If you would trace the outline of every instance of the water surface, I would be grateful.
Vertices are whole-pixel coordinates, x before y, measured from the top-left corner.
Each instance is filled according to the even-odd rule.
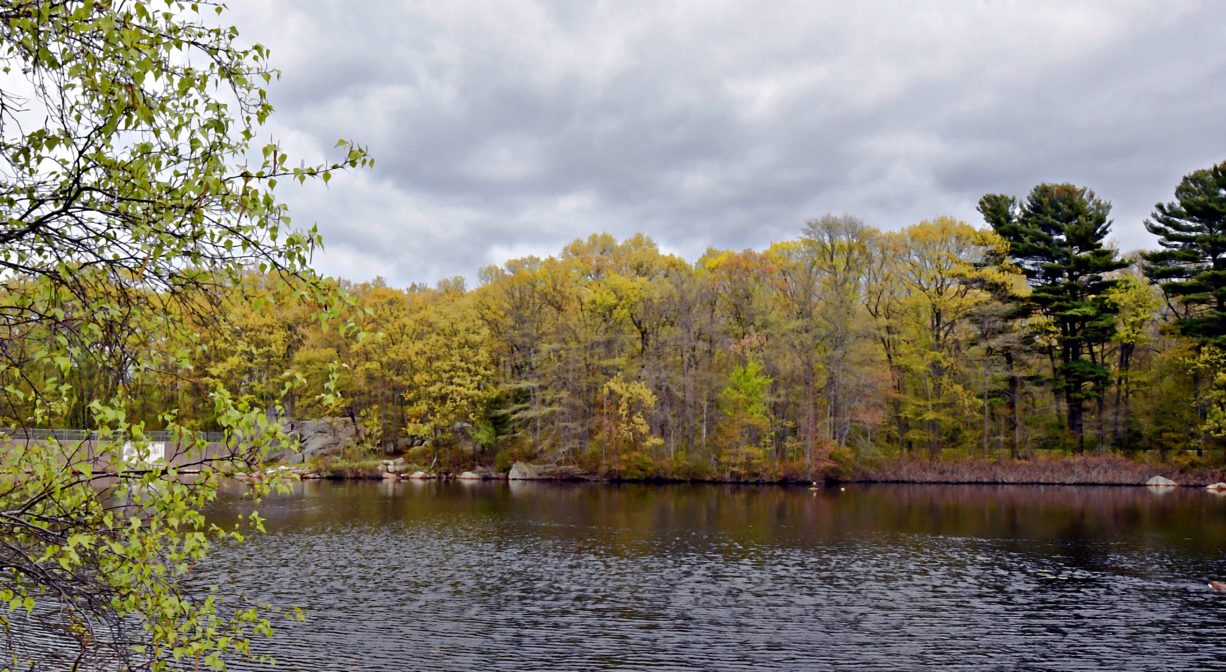
[[[275,640],[264,645],[286,670],[633,670],[896,670],[1224,669],[1226,598],[1208,592],[1207,578],[1226,578],[1226,500],[1191,488],[1158,495],[1141,488],[918,486],[856,486],[812,492],[803,488],[715,486],[566,485],[515,483],[308,483],[261,506],[270,531],[241,545],[217,548],[207,576],[231,590],[307,608],[307,622],[279,626]],[[212,514],[222,522],[244,511],[247,504],[228,498]]]

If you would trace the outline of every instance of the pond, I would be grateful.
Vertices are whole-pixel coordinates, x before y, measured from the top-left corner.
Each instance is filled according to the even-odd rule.
[[[208,577],[231,590],[307,609],[307,622],[280,625],[274,640],[261,646],[287,670],[633,670],[966,669],[971,670],[1224,669],[1226,596],[1210,593],[1206,580],[1226,577],[1226,500],[1193,488],[1158,494],[1142,488],[1114,488],[861,485],[819,490],[765,486],[413,482],[395,483],[304,483],[261,506],[270,532],[215,552]],[[221,522],[245,510],[242,500],[225,499],[212,514]]]

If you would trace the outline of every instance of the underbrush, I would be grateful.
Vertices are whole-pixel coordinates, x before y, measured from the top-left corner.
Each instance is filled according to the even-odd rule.
[[[850,466],[842,480],[859,481],[937,483],[1112,485],[1141,485],[1154,475],[1162,475],[1184,485],[1203,485],[1223,480],[1226,474],[1222,467],[1187,460],[1159,463],[1113,455],[1098,456],[1040,456],[1025,460],[970,458],[932,460],[903,456],[883,458]]]
[[[377,459],[353,459],[336,458],[314,462],[312,469],[313,472],[326,479],[345,479],[350,480],[373,479],[381,479],[383,473],[382,462]]]

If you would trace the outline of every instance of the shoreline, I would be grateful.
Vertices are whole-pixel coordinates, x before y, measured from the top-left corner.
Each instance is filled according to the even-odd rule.
[[[372,476],[347,477],[343,476],[323,476],[299,479],[306,481],[345,482],[453,482],[482,483],[505,482],[529,483],[613,485],[725,485],[748,486],[797,487],[815,488],[811,482],[791,480],[772,480],[652,479],[575,478],[561,479],[509,479],[505,477],[495,477],[479,479],[461,479],[449,476],[432,477],[427,479],[388,479]],[[1072,487],[1182,489],[1204,489],[1217,482],[1185,482],[1170,486],[1151,486],[1144,483],[1127,483],[1080,481],[1055,482],[1047,481],[944,481],[851,479],[819,481],[816,487],[822,489],[848,485],[931,485],[935,486]]]
[[[465,483],[496,482],[620,485],[718,485],[829,488],[848,485],[927,485],[954,486],[1095,487],[1120,488],[1153,488],[1165,490],[1180,488],[1205,489],[1223,480],[1198,478],[1176,481],[1175,485],[1157,486],[1141,481],[1131,482],[1080,480],[944,480],[893,478],[828,478],[816,481],[797,479],[689,479],[658,477],[634,479],[586,475],[555,478],[550,477],[510,479],[505,475],[484,476],[479,478],[463,478],[448,473],[416,478],[394,478],[373,474],[345,475],[308,473],[304,475],[291,473],[291,477],[304,481],[353,482],[461,482]],[[249,480],[250,475],[238,476],[238,480]]]
[[[891,458],[839,467],[833,466],[806,474],[734,476],[709,475],[684,477],[661,473],[635,477],[585,470],[573,465],[515,463],[507,472],[496,472],[488,466],[462,471],[427,472],[399,459],[311,465],[282,465],[268,468],[263,473],[281,473],[303,480],[359,480],[410,481],[451,480],[471,482],[493,480],[532,482],[564,482],[674,484],[697,483],[736,485],[831,486],[854,484],[1089,486],[1146,487],[1157,476],[1184,487],[1203,487],[1226,481],[1226,468],[1199,464],[1152,463],[1118,456],[1045,456],[1026,460],[931,460],[916,458]]]

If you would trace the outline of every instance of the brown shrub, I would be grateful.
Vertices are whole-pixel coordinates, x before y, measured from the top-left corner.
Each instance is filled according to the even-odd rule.
[[[1183,485],[1203,485],[1226,479],[1226,473],[1223,469],[1192,465],[1154,464],[1114,455],[1101,456],[1039,457],[1029,460],[1007,460],[993,461],[977,458],[950,460],[931,460],[903,457],[882,459],[869,464],[858,464],[849,469],[845,480],[865,482],[959,483],[1003,484],[1132,485],[1144,484],[1152,475],[1163,475]]]

